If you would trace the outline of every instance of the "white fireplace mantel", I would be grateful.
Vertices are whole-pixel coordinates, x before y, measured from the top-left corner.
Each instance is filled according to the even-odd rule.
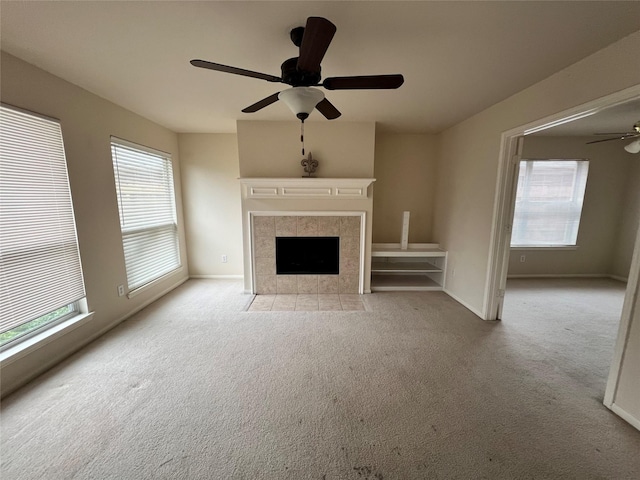
[[[243,196],[248,199],[307,198],[340,199],[363,199],[368,197],[368,187],[376,180],[372,178],[316,178],[303,177],[299,178],[239,178],[243,188]]]
[[[373,190],[370,186],[375,182],[375,178],[324,178],[294,177],[282,178],[260,177],[240,177],[242,194],[244,277],[245,292],[256,293],[256,285],[258,265],[256,262],[255,219],[261,217],[297,217],[296,222],[307,223],[306,217],[343,217],[360,216],[358,286],[357,293],[370,293],[372,227],[371,222],[373,207]],[[272,258],[263,254],[259,268],[266,268],[264,258]],[[345,289],[351,289],[350,278],[345,277]],[[260,232],[261,241],[265,238],[264,232]],[[258,248],[265,247],[262,242]],[[265,272],[258,275],[270,275]]]

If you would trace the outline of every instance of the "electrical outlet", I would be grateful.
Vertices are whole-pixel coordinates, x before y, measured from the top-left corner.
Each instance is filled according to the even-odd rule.
[[[117,289],[118,293],[118,296],[124,296],[125,294],[124,286],[122,285],[118,285]]]
[[[526,261],[526,257],[525,255],[521,255],[520,258],[520,262],[523,263]]]
[[[226,254],[222,254],[224,255],[221,255],[221,262],[226,264],[228,259]]]

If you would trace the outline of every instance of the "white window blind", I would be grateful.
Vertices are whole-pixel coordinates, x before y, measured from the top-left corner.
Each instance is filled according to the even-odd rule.
[[[112,138],[111,144],[126,268],[128,288],[134,290],[178,268],[180,264],[172,166],[171,159],[169,155],[129,143],[119,139]]]
[[[520,165],[511,243],[512,246],[572,246],[576,245],[588,172],[589,161],[585,160],[522,160]]]
[[[1,105],[0,110],[0,333],[8,331],[83,298],[85,294],[61,129],[59,123]]]

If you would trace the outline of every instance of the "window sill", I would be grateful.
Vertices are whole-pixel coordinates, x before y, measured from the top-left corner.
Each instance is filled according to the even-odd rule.
[[[510,249],[519,251],[526,250],[543,250],[547,251],[554,250],[578,250],[579,247],[576,245],[569,245],[565,246],[553,245],[547,246],[541,245],[539,246],[511,246]]]
[[[27,355],[73,330],[89,322],[94,316],[93,312],[88,313],[82,313],[49,328],[14,345],[7,347],[5,351],[0,352],[0,367],[10,364]]]

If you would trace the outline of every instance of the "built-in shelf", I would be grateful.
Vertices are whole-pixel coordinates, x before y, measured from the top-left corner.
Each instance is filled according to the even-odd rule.
[[[442,290],[442,286],[432,279],[425,275],[401,275],[379,274],[372,274],[371,291],[417,291]]]
[[[442,272],[441,268],[428,262],[402,262],[386,261],[374,260],[372,263],[372,272],[381,273],[427,273]]]
[[[441,290],[444,284],[447,252],[441,249],[438,244],[409,244],[407,249],[402,249],[399,244],[372,244],[371,291],[408,291]]]

